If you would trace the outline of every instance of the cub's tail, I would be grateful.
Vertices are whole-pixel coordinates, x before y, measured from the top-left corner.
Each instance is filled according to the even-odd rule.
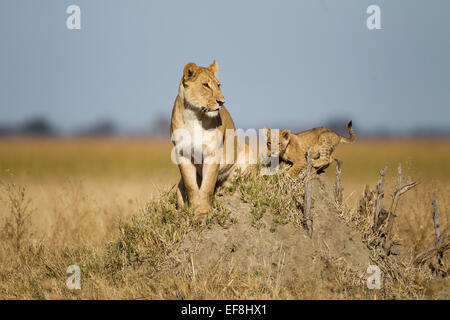
[[[352,143],[355,139],[355,137],[352,126],[352,121],[350,121],[347,126],[348,127],[348,131],[350,136],[349,138],[340,136],[342,137],[341,138],[340,142],[343,143]]]

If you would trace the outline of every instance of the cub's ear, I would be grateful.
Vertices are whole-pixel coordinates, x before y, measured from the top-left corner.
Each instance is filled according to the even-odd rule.
[[[186,64],[185,68],[184,69],[184,80],[188,80],[193,78],[196,74],[198,70],[198,66],[194,63],[191,62],[191,63]]]
[[[208,68],[211,72],[213,72],[216,77],[217,77],[218,69],[218,65],[215,59],[213,62]]]
[[[281,132],[282,134],[283,139],[288,140],[290,140],[290,134],[291,134],[290,130],[286,129]]]

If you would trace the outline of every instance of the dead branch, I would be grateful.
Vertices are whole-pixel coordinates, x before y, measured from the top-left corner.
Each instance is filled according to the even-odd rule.
[[[440,235],[439,242],[440,243],[436,243],[432,248],[425,250],[417,255],[414,259],[414,264],[418,265],[422,265],[426,263],[425,262],[431,258],[436,255],[443,255],[443,254],[446,250],[450,249],[450,233],[448,228]]]
[[[382,207],[379,213],[377,221],[377,225],[374,225],[374,230],[378,230],[383,224],[387,218],[389,213],[388,209]]]
[[[370,206],[373,199],[373,194],[368,185],[365,185],[363,192],[363,194],[359,201],[358,214],[362,215],[366,215],[372,212]]]
[[[440,222],[438,210],[438,200],[436,196],[432,201],[433,206],[434,210],[433,211],[433,216],[434,226],[436,238],[436,245],[439,245],[442,240],[440,230]],[[438,265],[442,265],[443,252],[439,252],[437,255],[436,261]]]
[[[374,217],[373,230],[375,231],[378,224],[378,218],[381,208],[381,201],[384,196],[384,181],[385,175],[387,168],[387,164],[385,164],[385,168],[380,171],[380,178],[375,188],[374,192],[376,197],[376,201],[374,213]]]
[[[399,185],[395,190],[392,196],[392,200],[388,212],[387,223],[386,234],[386,238],[385,242],[383,247],[388,255],[392,246],[392,233],[395,215],[395,214],[400,196],[413,188],[419,184],[419,182],[413,182],[403,186]],[[399,178],[400,183],[402,178]],[[401,169],[399,170],[400,174],[401,174]]]
[[[343,189],[341,179],[342,167],[341,169],[342,161],[336,158],[335,160],[337,165],[336,166],[336,178],[335,195],[336,201],[337,201],[339,205],[341,205],[343,201]]]
[[[307,163],[305,181],[305,187],[304,200],[305,206],[304,217],[306,224],[307,229],[308,231],[308,235],[311,239],[313,231],[313,222],[311,216],[311,181],[312,164],[310,152],[310,148],[308,148],[307,155]]]

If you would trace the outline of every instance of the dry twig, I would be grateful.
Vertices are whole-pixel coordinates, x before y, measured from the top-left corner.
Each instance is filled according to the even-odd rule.
[[[308,147],[307,156],[307,164],[305,180],[305,188],[304,199],[305,207],[304,216],[308,233],[308,235],[311,239],[313,231],[313,222],[311,216],[311,181],[312,164],[310,152],[310,150]]]
[[[385,250],[386,254],[389,254],[393,244],[392,237],[392,233],[396,209],[398,204],[399,198],[405,193],[413,188],[419,184],[419,182],[413,182],[406,185],[402,187],[402,177],[401,164],[399,164],[398,171],[398,184],[392,196],[391,204],[388,211],[387,218],[386,239],[383,246]]]
[[[381,208],[381,201],[384,196],[384,183],[385,175],[387,168],[387,164],[386,164],[383,170],[380,171],[380,178],[376,186],[374,191],[376,196],[376,201],[374,215],[374,220],[373,227],[374,231],[376,230],[376,226],[381,225],[378,223],[378,219]]]
[[[433,216],[434,226],[436,238],[436,245],[439,245],[442,241],[440,230],[440,222],[438,210],[438,201],[437,197],[435,197],[432,202],[433,206]],[[437,256],[437,260],[436,261],[438,265],[442,265],[443,252],[439,252]]]
[[[336,178],[335,195],[336,201],[337,201],[339,205],[341,205],[343,200],[343,190],[341,178],[342,168],[341,169],[342,161],[336,158],[335,160],[336,162]]]
[[[440,239],[441,241],[433,246],[433,247],[426,250],[425,250],[417,255],[414,259],[414,263],[417,265],[421,265],[425,264],[425,262],[436,255],[438,255],[443,254],[446,250],[450,249],[450,233],[448,228],[441,234]]]

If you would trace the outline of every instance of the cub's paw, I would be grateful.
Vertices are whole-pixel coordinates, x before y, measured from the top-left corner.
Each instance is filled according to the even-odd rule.
[[[196,218],[201,219],[205,218],[209,215],[211,208],[211,206],[207,203],[200,203],[195,207],[194,212],[194,214]]]
[[[288,171],[289,176],[292,178],[294,178],[298,176],[301,170],[300,169],[300,168],[295,167],[291,167]]]

